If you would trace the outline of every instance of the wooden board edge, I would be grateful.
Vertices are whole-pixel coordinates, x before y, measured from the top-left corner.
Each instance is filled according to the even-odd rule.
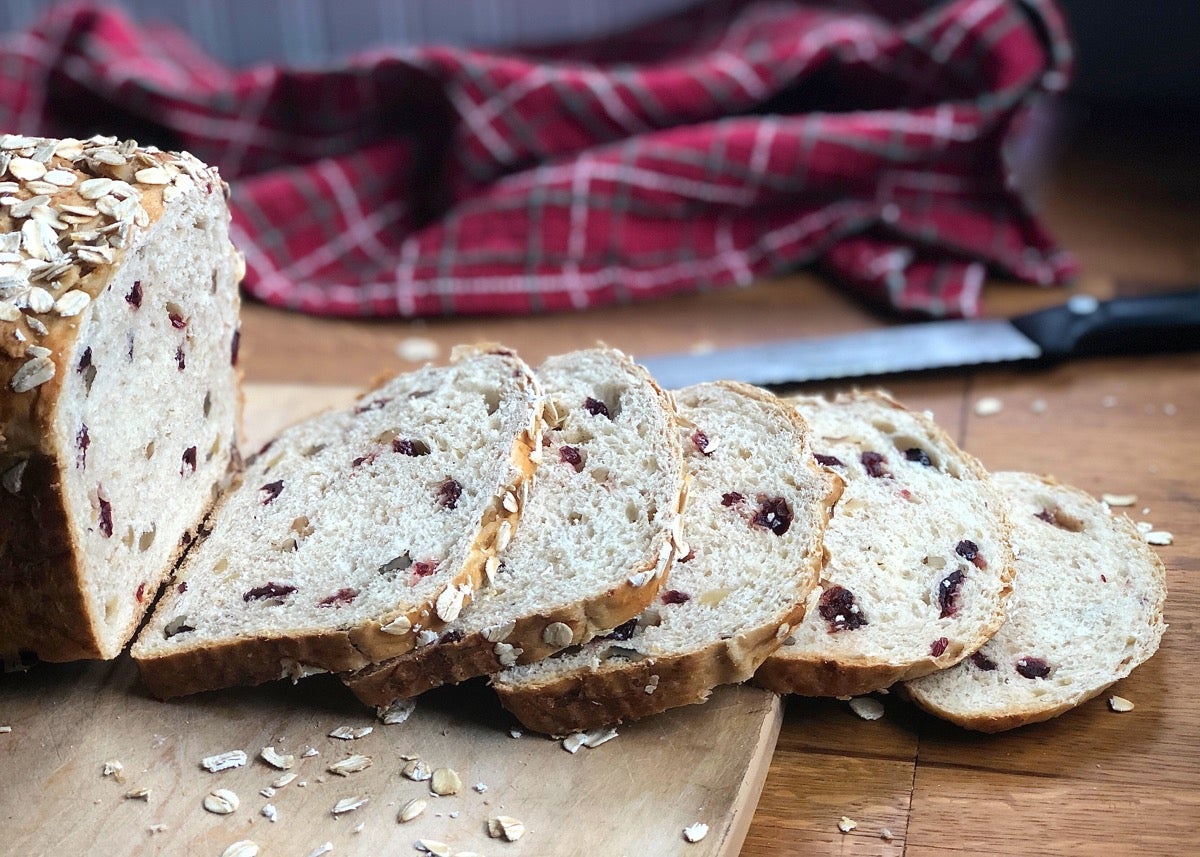
[[[769,711],[762,720],[748,767],[740,785],[715,853],[716,857],[738,857],[747,836],[768,775],[775,747],[782,727],[784,706],[780,695],[770,692]]]

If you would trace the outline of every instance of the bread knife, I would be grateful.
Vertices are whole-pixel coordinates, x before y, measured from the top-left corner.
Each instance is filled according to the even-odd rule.
[[[701,382],[728,379],[766,386],[1006,363],[1051,363],[1079,356],[1176,351],[1200,349],[1200,288],[1186,291],[1102,301],[1085,294],[1074,295],[1065,304],[1009,319],[929,321],[839,335],[766,342],[701,352],[645,356],[640,361],[665,389],[674,389]]]

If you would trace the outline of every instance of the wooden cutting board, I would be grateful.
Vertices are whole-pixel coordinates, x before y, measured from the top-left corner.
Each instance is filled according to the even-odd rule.
[[[547,737],[509,732],[516,726],[481,681],[425,695],[406,722],[383,726],[331,676],[202,694],[166,704],[147,697],[131,661],[126,656],[114,662],[38,666],[24,674],[0,675],[0,725],[12,728],[0,736],[0,804],[5,854],[219,855],[233,842],[256,841],[263,856],[414,854],[419,838],[449,844],[452,853],[608,857],[685,854],[689,857],[731,857],[739,852],[769,765],[782,717],[776,695],[746,687],[720,688],[706,705],[684,708],[620,728],[618,738],[572,755]],[[319,409],[346,404],[354,394],[348,389],[248,384],[246,394],[247,451],[287,424]],[[464,785],[455,796],[433,797],[427,782],[413,782],[401,774],[405,756],[418,756],[434,768],[452,767]],[[296,779],[269,797],[259,793],[282,773],[256,757],[266,745],[296,756]],[[485,821],[496,814],[516,817],[528,831],[515,843],[488,838]],[[200,759],[230,750],[244,750],[250,760],[244,767],[208,774]],[[202,807],[211,789],[231,789],[241,801],[235,813],[217,816]],[[371,767],[344,777],[327,772],[328,766],[353,754],[371,757]],[[401,806],[415,797],[429,801],[423,815],[403,825],[396,820]],[[341,725],[374,728],[370,734],[350,741],[328,736]],[[699,843],[687,844],[681,830],[697,821],[709,825],[709,835]],[[367,798],[363,807],[335,817],[332,807],[345,798]],[[108,760],[120,761],[124,783],[102,773]],[[260,814],[267,803],[276,807],[276,822]],[[148,788],[145,798],[128,796]]]

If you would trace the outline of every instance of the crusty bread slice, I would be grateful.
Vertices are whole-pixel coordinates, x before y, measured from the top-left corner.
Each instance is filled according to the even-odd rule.
[[[1097,695],[1155,654],[1166,627],[1162,617],[1166,594],[1164,566],[1125,515],[1112,515],[1099,502],[1078,490],[1029,473],[1001,472],[992,478],[1009,502],[1017,571],[1004,625],[973,657],[951,668],[907,683],[904,690],[918,705],[963,727],[988,732],[997,732],[1054,717]]]
[[[448,624],[437,642],[342,677],[363,702],[379,707],[443,684],[498,671],[507,666],[539,660],[569,645],[579,644],[638,615],[658,593],[671,558],[683,487],[683,462],[672,402],[640,366],[618,351],[600,347],[549,358],[537,371],[548,403],[541,463],[523,505],[518,532],[493,563],[493,573],[458,619]]]
[[[952,665],[979,648],[1000,626],[1013,571],[1003,500],[993,488],[981,464],[959,449],[933,421],[876,392],[839,395],[833,402],[812,396],[790,400],[811,425],[817,459],[845,478],[846,486],[825,534],[826,563],[820,589],[812,595],[805,620],[759,670],[754,681],[779,693],[838,696],[864,693]]]
[[[114,657],[124,648],[238,459],[238,284],[244,264],[228,239],[227,189],[216,170],[185,154],[173,154],[111,138],[56,140],[0,135],[0,612],[0,657],[31,652],[44,661]]]
[[[482,577],[486,558],[512,534],[521,486],[533,468],[530,457],[541,429],[541,397],[533,374],[513,352],[495,345],[456,350],[449,367],[430,367],[397,377],[366,395],[352,409],[324,414],[286,430],[248,463],[241,486],[227,494],[208,523],[209,532],[194,544],[132,650],[150,690],[161,697],[324,670],[349,670],[408,651],[456,618]]]
[[[815,466],[804,422],[790,407],[764,391],[734,383],[699,384],[676,393],[684,434],[684,451],[691,478],[683,521],[684,547],[655,603],[640,616],[609,635],[540,662],[508,669],[492,678],[502,702],[528,728],[549,733],[564,733],[645,716],[682,705],[703,702],[716,685],[746,680],[802,616],[806,597],[817,582],[821,556],[821,533],[841,482]]]

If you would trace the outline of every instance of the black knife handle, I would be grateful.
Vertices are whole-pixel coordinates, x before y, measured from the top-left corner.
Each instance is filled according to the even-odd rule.
[[[1046,358],[1053,360],[1070,356],[1175,351],[1200,349],[1200,289],[1165,294],[1098,301],[1087,295],[1076,295],[1065,305],[1035,312],[1012,319],[1013,326],[1041,347]]]

